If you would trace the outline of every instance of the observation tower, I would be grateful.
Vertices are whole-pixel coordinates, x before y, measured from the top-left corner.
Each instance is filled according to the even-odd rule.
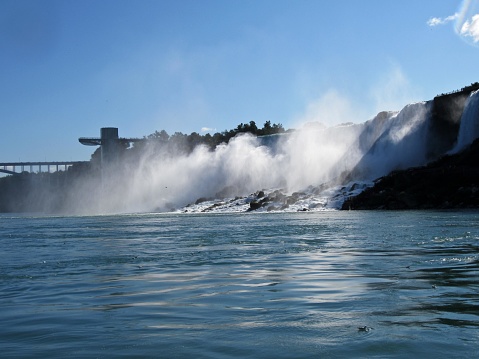
[[[118,128],[110,127],[105,127],[100,129],[100,138],[83,137],[79,138],[79,142],[84,145],[91,146],[101,146],[101,165],[102,169],[109,166],[113,164],[118,160],[121,149],[129,146],[130,143],[142,141],[142,139],[134,138],[120,138],[118,134]]]

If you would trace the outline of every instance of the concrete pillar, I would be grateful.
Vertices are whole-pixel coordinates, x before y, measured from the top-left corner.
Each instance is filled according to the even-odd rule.
[[[101,128],[101,158],[102,166],[109,166],[113,164],[118,158],[119,148],[119,143],[118,128]]]
[[[118,128],[101,128],[101,161],[101,195],[100,202],[101,206],[105,205],[106,206],[114,188],[111,184],[115,182],[115,175],[117,175],[117,169],[119,164],[120,144],[118,133]]]

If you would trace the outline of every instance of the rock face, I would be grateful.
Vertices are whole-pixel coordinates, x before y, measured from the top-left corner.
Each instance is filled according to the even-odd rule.
[[[470,92],[462,91],[456,93],[434,97],[431,114],[432,120],[430,121],[427,139],[427,158],[436,158],[451,149],[456,142],[459,130],[461,118],[465,104]]]
[[[365,126],[363,133],[358,137],[361,149],[364,154],[347,176],[350,180],[365,178],[371,179],[386,175],[390,171],[423,165],[438,159],[454,148],[458,141],[463,116],[474,91],[479,89],[479,82],[452,93],[438,96],[430,101],[406,105],[397,115],[392,116],[387,113],[379,114],[370,124],[374,126]],[[371,129],[380,132],[375,136],[371,136]],[[478,107],[473,102],[471,107]],[[371,142],[369,138],[376,138]],[[380,121],[382,116],[384,120]]]
[[[384,209],[396,210],[403,209],[441,209],[464,208],[479,208],[479,138],[463,152],[453,155],[447,155],[437,161],[425,166],[394,172],[377,180],[374,186],[354,197],[350,198],[344,202],[342,209],[354,209],[361,210]]]

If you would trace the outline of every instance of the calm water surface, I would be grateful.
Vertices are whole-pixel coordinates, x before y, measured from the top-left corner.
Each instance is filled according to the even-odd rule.
[[[82,217],[43,217],[0,215],[0,356],[7,358],[47,357],[51,358],[80,357],[245,358],[295,358],[388,357],[479,358],[479,212],[320,212],[316,213],[270,214],[173,215],[155,214]],[[357,329],[363,326],[371,328],[366,332]]]

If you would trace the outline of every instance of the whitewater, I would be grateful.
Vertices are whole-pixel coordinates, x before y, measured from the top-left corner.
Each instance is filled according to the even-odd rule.
[[[437,121],[433,115],[434,100],[409,104],[399,112],[386,111],[363,123],[348,123],[330,127],[317,123],[310,123],[297,130],[286,134],[258,137],[248,134],[239,135],[212,151],[204,146],[198,146],[189,154],[160,153],[147,145],[139,163],[123,165],[128,167],[128,176],[111,176],[101,194],[96,196],[96,208],[90,198],[83,209],[86,213],[94,207],[102,213],[147,212],[242,212],[250,210],[285,212],[330,210],[340,208],[345,199],[358,194],[366,188],[373,185],[375,180],[393,171],[424,165],[448,153],[458,152],[467,147],[479,134],[479,90],[470,94],[463,108],[456,140],[442,145],[446,150],[439,153],[430,145],[442,140],[431,130]],[[82,200],[80,195],[74,203],[81,204]]]

